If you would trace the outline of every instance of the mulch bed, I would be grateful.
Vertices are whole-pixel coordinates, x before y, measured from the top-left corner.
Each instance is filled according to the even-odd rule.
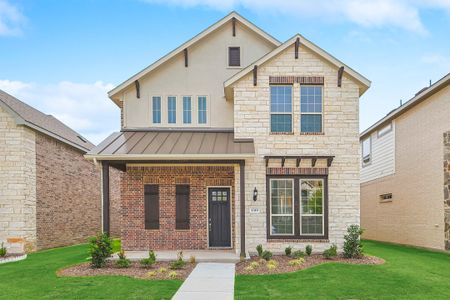
[[[325,263],[334,262],[353,264],[376,265],[382,264],[386,261],[380,258],[372,256],[365,256],[359,259],[348,259],[340,255],[333,259],[326,259],[321,255],[313,255],[304,257],[305,262],[298,266],[292,266],[288,263],[295,258],[293,258],[282,255],[275,255],[271,258],[278,263],[277,267],[271,270],[266,267],[267,262],[259,257],[255,256],[250,259],[236,264],[236,273],[239,275],[253,275],[276,274],[292,272],[309,268],[313,266]],[[257,262],[259,265],[252,270],[245,269],[253,262]]]
[[[58,276],[79,277],[88,276],[95,276],[114,275],[127,276],[141,279],[156,280],[170,280],[172,279],[185,280],[192,271],[196,264],[187,263],[183,269],[175,270],[171,270],[169,267],[169,262],[156,262],[152,267],[146,268],[142,267],[138,261],[132,261],[129,268],[118,268],[113,261],[108,261],[105,267],[97,269],[95,268],[91,268],[90,263],[83,263],[59,270],[57,273]],[[176,278],[170,278],[169,275],[172,271],[177,273]],[[162,268],[167,269],[163,272],[159,271]]]

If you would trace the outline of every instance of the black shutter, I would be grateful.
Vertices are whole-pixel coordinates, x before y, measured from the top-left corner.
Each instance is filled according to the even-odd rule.
[[[145,185],[144,188],[145,213],[145,229],[159,229],[159,185]]]
[[[240,47],[229,47],[229,66],[240,66]]]
[[[176,188],[176,229],[189,229],[190,225],[189,208],[189,193],[190,189],[189,185],[177,185]]]

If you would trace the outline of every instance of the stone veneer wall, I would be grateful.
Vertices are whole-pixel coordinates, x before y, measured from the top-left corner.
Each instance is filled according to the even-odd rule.
[[[125,250],[147,250],[152,249],[157,250],[208,249],[207,218],[207,186],[231,186],[231,210],[234,211],[233,199],[234,179],[234,166],[187,165],[183,166],[172,166],[150,166],[146,167],[132,166],[127,166],[127,172],[122,175],[122,230],[121,234],[122,246]],[[144,225],[144,184],[159,184],[160,230],[145,230]],[[176,184],[190,184],[190,230],[175,230],[175,198]],[[234,241],[234,222],[232,218],[232,241]]]
[[[16,252],[33,251],[36,246],[36,222],[35,218],[36,204],[36,193],[35,142],[35,135],[33,131],[23,126],[17,126],[12,116],[8,113],[0,108],[0,243],[4,242],[6,246],[11,253]]]
[[[450,131],[444,133],[444,209],[445,237],[445,249],[450,250]]]
[[[253,138],[255,143],[255,159],[246,160],[246,249],[254,253],[256,245],[260,244],[272,251],[281,252],[288,245],[304,248],[305,244],[312,244],[315,251],[320,251],[335,242],[342,251],[343,239],[347,226],[351,224],[360,224],[360,201],[359,169],[360,163],[359,130],[359,90],[356,84],[344,74],[341,87],[337,87],[337,69],[303,47],[300,47],[298,60],[294,58],[294,45],[264,64],[258,66],[257,79],[257,86],[253,86],[253,77],[251,73],[234,84],[234,125],[236,138]],[[335,159],[329,171],[328,181],[329,185],[329,242],[287,241],[268,241],[266,234],[266,178],[265,155],[334,155]],[[293,83],[293,134],[270,134],[270,95],[269,76],[324,76],[323,102],[324,135],[304,135],[300,133],[300,84]],[[259,192],[258,200],[254,203],[251,193],[256,186]],[[302,161],[303,167],[311,166],[310,162]],[[281,162],[277,161],[273,167],[279,167]],[[239,203],[238,193],[235,202]]]
[[[37,224],[37,249],[43,249],[87,242],[87,238],[101,231],[101,174],[100,167],[85,159],[82,152],[57,140],[37,132],[36,136],[37,204],[36,214]],[[111,168],[111,236],[118,236],[120,225],[120,171]]]

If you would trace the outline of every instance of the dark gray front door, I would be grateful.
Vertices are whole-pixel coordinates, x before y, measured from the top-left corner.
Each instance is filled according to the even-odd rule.
[[[230,214],[230,188],[210,188],[208,198],[208,203],[209,238],[209,247],[231,247],[231,237]]]

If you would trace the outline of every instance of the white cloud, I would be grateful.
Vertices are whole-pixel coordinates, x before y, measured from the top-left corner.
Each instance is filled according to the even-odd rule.
[[[107,96],[107,92],[113,88],[113,85],[101,82],[101,81],[90,84],[82,83],[76,83],[65,81],[54,84],[43,85],[18,81],[0,80],[0,89],[4,90],[12,95],[46,114],[51,114],[76,131],[80,133],[96,145],[114,131],[119,130],[120,124],[120,110]]]
[[[17,7],[13,5],[7,0],[0,0],[0,36],[9,36],[20,35],[22,32],[22,27],[26,20],[24,16]]]
[[[266,0],[142,0],[146,2],[168,5],[177,5],[185,7],[200,6],[204,6],[219,10],[228,10],[241,7],[254,11],[289,14],[304,18],[319,18],[336,21],[343,20],[354,23],[363,27],[395,27],[425,35],[427,31],[420,17],[420,11],[423,9],[442,9],[450,12],[450,0],[322,0],[318,1],[304,0],[284,0],[280,1]]]
[[[434,65],[434,66],[446,69],[450,69],[450,56],[446,56],[436,53],[428,53],[430,54],[426,54],[421,57],[421,62],[430,65]]]

